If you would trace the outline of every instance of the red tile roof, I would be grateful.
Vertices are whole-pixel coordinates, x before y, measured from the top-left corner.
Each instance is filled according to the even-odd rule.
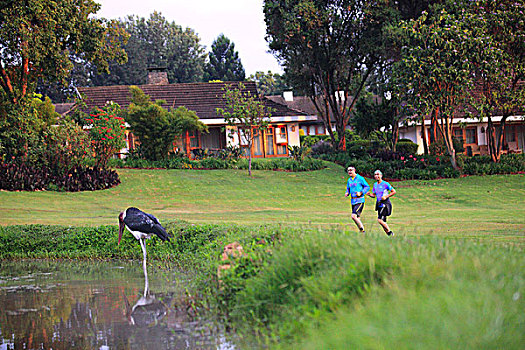
[[[197,116],[201,119],[213,119],[220,118],[216,112],[216,108],[226,108],[225,100],[221,97],[224,93],[223,88],[226,85],[231,84],[235,86],[238,82],[219,82],[217,83],[190,83],[151,85],[138,85],[153,101],[158,100],[163,100],[167,102],[162,106],[169,109],[173,109],[183,106],[196,112]],[[127,107],[130,103],[130,97],[129,86],[116,85],[114,86],[90,87],[78,88],[79,92],[84,96],[84,100],[90,110],[96,106],[101,107],[105,105],[108,100],[118,104],[122,107]],[[302,116],[306,113],[291,109],[286,106],[267,99],[262,99],[263,103],[268,107],[273,109],[272,116]],[[254,82],[242,82],[245,86],[245,91],[249,91],[252,95],[257,95],[257,90]]]

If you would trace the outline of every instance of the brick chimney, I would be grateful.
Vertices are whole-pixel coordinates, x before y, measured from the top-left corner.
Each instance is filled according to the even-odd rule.
[[[149,84],[159,85],[164,84],[169,84],[167,72],[165,67],[153,67],[146,69],[148,70],[147,81],[146,83]]]

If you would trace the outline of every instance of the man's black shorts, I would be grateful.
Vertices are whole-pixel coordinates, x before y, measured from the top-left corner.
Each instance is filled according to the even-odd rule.
[[[376,209],[378,212],[378,219],[380,219],[385,222],[387,221],[387,216],[390,216],[392,212],[392,206],[391,202],[388,200],[386,201],[376,202]]]
[[[362,212],[364,207],[364,203],[357,203],[352,205],[352,214],[356,214],[357,217],[361,217],[360,216]]]

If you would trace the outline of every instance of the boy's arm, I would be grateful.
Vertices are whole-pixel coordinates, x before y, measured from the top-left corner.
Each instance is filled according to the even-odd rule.
[[[369,192],[370,188],[370,187],[364,178],[362,180],[363,184],[362,184],[363,186],[362,195],[364,195]]]

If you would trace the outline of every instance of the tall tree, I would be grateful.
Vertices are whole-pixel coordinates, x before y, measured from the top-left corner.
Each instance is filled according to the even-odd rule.
[[[482,45],[484,39],[474,35],[475,28],[469,26],[471,13],[466,8],[452,9],[451,13],[443,8],[433,7],[429,13],[424,12],[422,16],[417,19],[404,22],[404,27],[410,39],[409,43],[402,52],[402,59],[397,67],[398,82],[406,87],[411,93],[409,103],[422,122],[425,115],[430,115],[444,141],[454,169],[458,169],[453,141],[453,120],[459,111],[463,110],[467,102],[473,87],[472,72],[472,66],[468,59],[469,52]]]
[[[334,144],[336,139],[332,129],[332,122],[330,117],[332,113],[339,141],[338,148],[346,149],[344,134],[345,129],[348,124],[351,112],[372,72],[385,63],[386,49],[386,38],[384,30],[389,24],[396,23],[398,15],[388,0],[365,1],[356,0],[264,0],[264,9],[268,40],[270,48],[281,61],[287,74],[294,86],[306,91],[321,116]]]
[[[470,24],[477,28],[476,36],[483,38],[482,45],[469,52],[469,59],[472,63],[477,94],[472,94],[473,98],[471,102],[479,113],[480,118],[488,118],[488,124],[486,132],[489,152],[493,161],[498,162],[500,158],[504,137],[506,120],[525,106],[525,87],[523,83],[525,76],[525,2],[505,0],[501,1],[483,0],[475,3],[470,9],[475,15],[471,17],[475,22]],[[493,119],[493,115],[501,115],[502,119],[496,128]]]
[[[200,43],[200,39],[193,29],[188,28],[184,29],[174,22],[168,22],[161,13],[153,12],[148,19],[136,16],[130,16],[120,21],[120,25],[129,33],[130,37],[125,49],[128,55],[128,62],[122,66],[117,62],[111,62],[110,69],[111,74],[92,74],[93,85],[99,86],[106,85],[126,85],[145,84],[147,76],[147,67],[166,67],[169,83],[181,83],[202,81],[206,54],[204,48]]]
[[[120,44],[127,39],[125,33],[118,27],[116,22],[91,17],[101,6],[92,0],[57,0],[52,2],[40,0],[27,0],[25,1],[3,1],[0,7],[0,75],[1,96],[13,104],[18,104],[33,91],[39,78],[47,82],[63,81],[69,74],[73,66],[72,60],[76,58],[86,62],[91,62],[102,71],[107,71],[109,59],[124,62],[126,55]]]
[[[209,61],[206,65],[204,77],[206,81],[216,80],[227,81],[243,81],[245,78],[245,72],[237,51],[235,51],[235,44],[222,34],[220,34],[214,41],[211,46],[211,50],[208,55]]]
[[[256,73],[249,76],[248,80],[255,81],[257,87],[257,91],[264,96],[279,95],[289,88],[285,81],[284,77],[277,73],[272,73],[270,70],[266,73],[261,71],[257,71]]]
[[[227,85],[223,88],[224,92],[223,97],[226,101],[227,109],[217,108],[217,114],[223,117],[226,121],[228,125],[236,127],[239,133],[239,140],[241,144],[245,143],[249,159],[248,164],[249,177],[252,175],[251,169],[252,161],[252,147],[254,139],[257,134],[261,135],[261,131],[266,128],[269,122],[272,110],[268,110],[258,96],[254,96],[250,92],[245,90],[245,86],[241,82],[236,86]]]

